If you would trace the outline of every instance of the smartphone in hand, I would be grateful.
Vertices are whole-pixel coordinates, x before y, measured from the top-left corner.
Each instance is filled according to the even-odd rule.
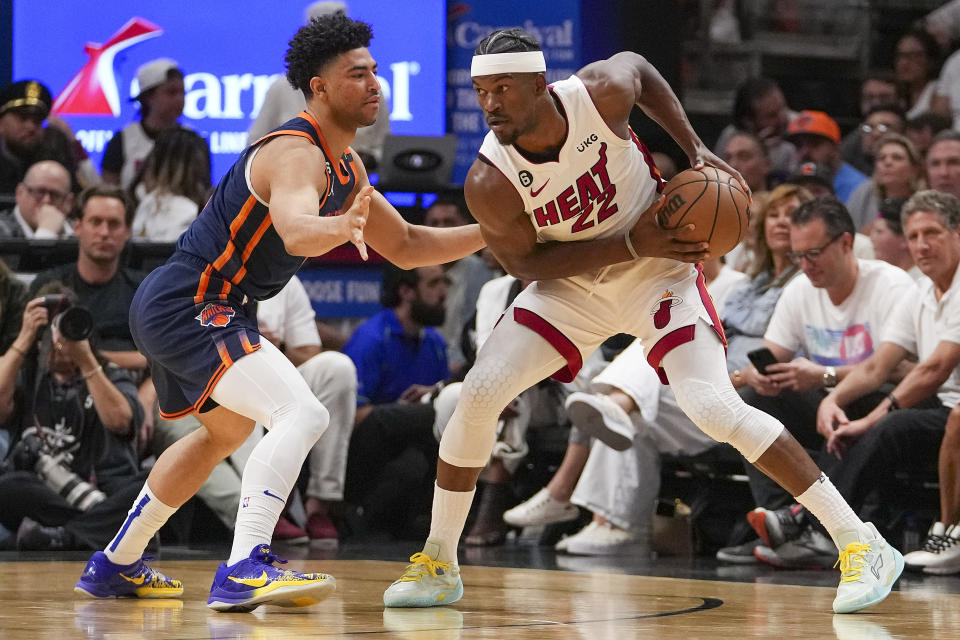
[[[748,352],[747,356],[750,361],[762,375],[768,375],[767,367],[778,362],[778,361],[770,349],[766,347],[761,347],[761,348]]]

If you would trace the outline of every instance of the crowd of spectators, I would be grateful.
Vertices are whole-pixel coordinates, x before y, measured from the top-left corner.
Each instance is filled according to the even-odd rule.
[[[732,253],[701,267],[727,333],[729,380],[748,403],[777,417],[815,457],[855,509],[897,504],[894,484],[906,476],[938,480],[942,489],[940,513],[928,514],[929,534],[907,562],[930,573],[960,572],[960,381],[960,281],[955,277],[960,255],[960,51],[946,58],[944,44],[960,33],[960,22],[941,10],[896,40],[893,68],[867,73],[860,83],[858,123],[846,131],[816,104],[790,105],[775,79],[754,77],[737,89],[731,119],[713,148],[744,175],[754,199],[750,233]],[[143,64],[137,73],[139,116],[113,135],[98,173],[65,124],[50,113],[51,92],[37,80],[20,80],[0,89],[0,239],[76,240],[77,259],[37,274],[15,273],[0,265],[0,546],[28,549],[96,548],[116,529],[155,455],[201,425],[192,417],[161,421],[146,361],[132,340],[126,313],[144,274],[123,264],[129,242],[173,243],[199,213],[211,191],[209,147],[203,137],[182,124],[185,73],[169,58]],[[319,400],[331,411],[331,426],[308,457],[298,488],[274,534],[279,541],[326,543],[374,532],[404,538],[422,538],[428,525],[439,438],[455,408],[462,379],[498,318],[527,283],[503,273],[489,254],[412,270],[383,267],[382,309],[334,345],[321,342],[325,327],[298,278],[257,309],[261,332],[296,365]],[[518,397],[501,415],[495,451],[483,475],[464,543],[481,546],[504,544],[510,530],[564,523],[572,534],[556,543],[557,551],[586,556],[655,550],[654,520],[664,457],[698,456],[718,446],[694,427],[645,361],[643,344],[601,348],[572,383],[543,382]],[[726,562],[764,562],[781,567],[827,567],[836,559],[830,541],[784,491],[746,464],[754,510],[745,513],[753,539],[731,539],[716,555]],[[196,499],[228,529],[233,527],[246,447],[216,467]],[[537,487],[517,481],[544,457],[530,455],[537,431],[554,430],[567,443]],[[423,212],[425,225],[466,225],[471,219],[462,197],[446,194]],[[255,128],[262,134],[298,108],[286,86],[273,87]],[[758,367],[750,358],[759,347],[768,349],[774,361]],[[370,166],[379,159],[376,141],[360,153]],[[89,313],[84,332],[75,327],[77,308]],[[344,11],[341,2],[323,2],[317,11]],[[363,134],[380,141],[389,123]]]

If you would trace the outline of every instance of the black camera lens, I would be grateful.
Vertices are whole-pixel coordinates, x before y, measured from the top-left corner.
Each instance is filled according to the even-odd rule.
[[[67,340],[76,341],[80,341],[88,338],[92,332],[93,328],[93,318],[90,312],[86,308],[73,306],[66,309],[55,316],[53,324]]]

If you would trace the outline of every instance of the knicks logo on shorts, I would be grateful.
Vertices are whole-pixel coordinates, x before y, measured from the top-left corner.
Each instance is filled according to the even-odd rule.
[[[223,327],[227,326],[236,313],[232,307],[217,303],[208,303],[196,318],[202,326],[206,327],[210,326],[217,327]]]
[[[684,302],[682,298],[673,294],[668,288],[658,301],[650,311],[654,318],[654,327],[661,330],[669,324],[671,316],[671,308]]]

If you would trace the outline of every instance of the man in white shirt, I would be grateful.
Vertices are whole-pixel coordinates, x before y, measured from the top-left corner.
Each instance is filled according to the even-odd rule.
[[[12,210],[0,214],[0,237],[10,238],[51,239],[73,236],[72,225],[67,223],[67,217],[73,205],[70,174],[64,166],[53,160],[39,161],[29,167],[22,182],[18,184],[15,192],[16,204]]]
[[[882,328],[903,300],[916,296],[913,281],[903,270],[881,261],[857,259],[853,252],[854,225],[846,209],[836,198],[822,197],[803,203],[791,214],[791,258],[805,272],[785,287],[763,339],[778,362],[768,367],[766,376],[751,365],[741,373],[751,388],[741,392],[747,403],[780,419],[799,442],[812,452],[822,450],[823,438],[814,429],[817,408],[829,389],[843,379],[855,365],[870,357],[879,343]],[[771,510],[793,503],[792,497],[747,464],[755,504]],[[789,557],[790,567],[835,563],[832,550],[824,538],[821,545],[795,550],[800,557]],[[747,516],[771,548],[778,547],[779,540],[769,540],[765,528],[776,524],[762,521],[767,511],[760,510]],[[851,409],[859,416],[869,412],[883,396],[874,394],[859,399]]]
[[[852,370],[845,380],[824,399],[818,411],[817,430],[827,438],[827,451],[843,459],[832,476],[837,487],[855,509],[862,504],[866,495],[892,478],[895,470],[904,468],[922,471],[936,461],[949,412],[960,401],[960,280],[956,276],[960,260],[960,198],[928,189],[910,197],[903,210],[904,231],[916,263],[925,274],[915,294],[904,298],[882,334],[882,342],[870,358]],[[912,353],[920,362],[869,414],[858,420],[850,420],[843,408],[854,399],[878,388],[894,369]],[[923,567],[937,561],[926,558],[916,565]],[[949,523],[937,523],[941,534]]]

